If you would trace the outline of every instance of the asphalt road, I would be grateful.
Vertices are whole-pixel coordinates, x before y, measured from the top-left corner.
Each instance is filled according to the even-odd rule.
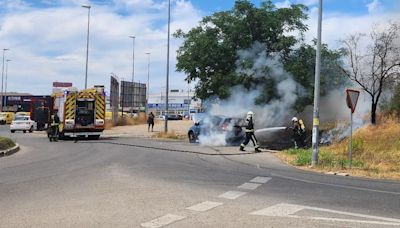
[[[94,141],[63,141],[50,143],[43,134],[18,133],[10,134],[5,126],[0,126],[0,135],[12,136],[21,146],[22,150],[11,156],[0,158],[0,227],[396,227],[400,226],[400,182],[376,181],[347,177],[328,176],[301,171],[285,166],[270,153],[232,155],[239,152],[236,148],[218,148],[202,147],[184,142],[167,142],[134,138],[111,138]]]

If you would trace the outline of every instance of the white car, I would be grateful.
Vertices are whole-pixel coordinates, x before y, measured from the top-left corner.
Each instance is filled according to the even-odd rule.
[[[25,133],[26,131],[33,132],[34,129],[36,129],[36,122],[30,119],[30,116],[24,116],[20,115],[15,117],[15,120],[13,120],[10,126],[10,130],[12,134],[13,133],[16,131],[22,131]]]

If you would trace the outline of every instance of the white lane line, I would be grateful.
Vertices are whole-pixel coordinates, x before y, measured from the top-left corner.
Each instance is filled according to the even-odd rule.
[[[260,210],[249,213],[253,215],[273,216],[287,216],[295,213],[301,210],[305,209],[304,206],[296,205],[281,203],[282,204],[277,204]]]
[[[260,186],[261,186],[261,184],[255,183],[245,183],[239,186],[238,187],[238,188],[243,189],[250,190],[254,190]]]
[[[151,228],[158,228],[172,223],[183,219],[186,217],[184,216],[176,215],[172,214],[168,214],[164,216],[163,216],[145,223],[142,223],[141,225],[142,227]]]
[[[379,190],[367,188],[359,187],[348,186],[344,185],[336,184],[325,183],[316,181],[312,181],[304,179],[291,177],[289,176],[273,173],[272,176],[278,177],[284,179],[292,180],[301,182],[305,183],[316,184],[333,187],[342,188],[355,190],[364,191],[374,192],[387,194],[400,195],[400,192],[387,191],[383,190]]]
[[[251,180],[250,181],[250,182],[259,183],[263,184],[268,182],[268,181],[272,179],[269,177],[263,177],[259,176],[257,177],[256,177]]]
[[[346,212],[315,207],[281,203],[281,204],[274,205],[257,211],[252,212],[249,214],[255,215],[259,215],[277,217],[284,217],[304,219],[318,220],[335,221],[340,221],[360,223],[376,224],[387,225],[400,225],[400,219],[368,215],[357,213]],[[378,221],[358,220],[354,219],[330,218],[321,217],[303,216],[297,216],[292,214],[304,209],[313,210],[318,211],[332,213],[340,215],[344,215],[369,219],[382,220]]]
[[[186,208],[186,209],[195,211],[202,212],[212,209],[221,205],[223,205],[223,203],[218,202],[206,201],[201,203],[200,203]]]
[[[236,199],[246,194],[247,194],[247,192],[235,191],[230,191],[226,192],[218,196],[218,197],[228,199]]]
[[[386,225],[399,226],[400,224],[400,223],[389,222],[377,221],[360,220],[348,219],[333,218],[319,217],[298,216],[286,216],[289,218],[305,219],[314,220],[332,221],[335,222],[347,222],[358,223],[369,224]]]

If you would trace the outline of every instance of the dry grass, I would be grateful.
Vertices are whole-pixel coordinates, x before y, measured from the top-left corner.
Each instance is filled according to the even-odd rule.
[[[353,137],[353,160],[357,160],[363,163],[362,167],[357,168],[351,171],[365,176],[400,179],[400,126],[396,120],[390,117],[385,119],[380,119],[381,124],[375,125],[369,125],[356,131]],[[349,138],[340,143],[335,143],[328,147],[322,148],[322,151],[326,152],[330,152],[339,157],[346,158],[348,157]]]
[[[139,113],[138,117],[132,118],[134,117],[129,117],[128,115],[120,116],[118,116],[117,125],[115,126],[119,126],[136,125],[143,124],[147,123],[147,117],[145,113]],[[112,129],[114,126],[111,119],[106,119],[105,122],[105,129],[108,130]]]
[[[159,132],[155,133],[153,137],[157,138],[172,139],[186,139],[187,137],[186,133],[185,135],[181,134],[178,134],[174,131],[168,131],[170,132],[165,133],[167,132]]]
[[[317,170],[325,171],[348,172],[356,176],[360,176],[387,179],[395,179],[400,180],[400,125],[397,121],[397,119],[390,116],[379,116],[379,125],[368,125],[356,131],[353,135],[353,153],[352,151],[353,168],[348,171],[348,157],[349,139],[346,139],[341,142],[336,142],[329,146],[320,148],[319,159],[319,164]],[[307,167],[305,157],[309,159],[311,151],[304,151],[294,152],[289,149],[286,153],[282,153],[278,156],[287,162],[291,164]]]
[[[109,130],[112,129],[113,125],[114,127],[112,120],[108,119],[106,119],[105,122],[105,130]]]

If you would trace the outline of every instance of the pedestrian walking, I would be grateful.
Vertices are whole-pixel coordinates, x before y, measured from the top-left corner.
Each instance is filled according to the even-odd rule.
[[[153,132],[154,123],[154,119],[155,117],[153,113],[151,111],[148,115],[147,124],[148,122],[148,133],[150,130],[150,126],[151,128],[151,132]]]
[[[255,152],[261,152],[261,150],[259,148],[258,142],[255,136],[254,131],[254,124],[253,119],[254,113],[251,111],[250,110],[247,114],[246,119],[245,130],[246,136],[244,141],[240,146],[240,151],[245,151],[245,147],[249,142],[251,140],[255,148]]]

